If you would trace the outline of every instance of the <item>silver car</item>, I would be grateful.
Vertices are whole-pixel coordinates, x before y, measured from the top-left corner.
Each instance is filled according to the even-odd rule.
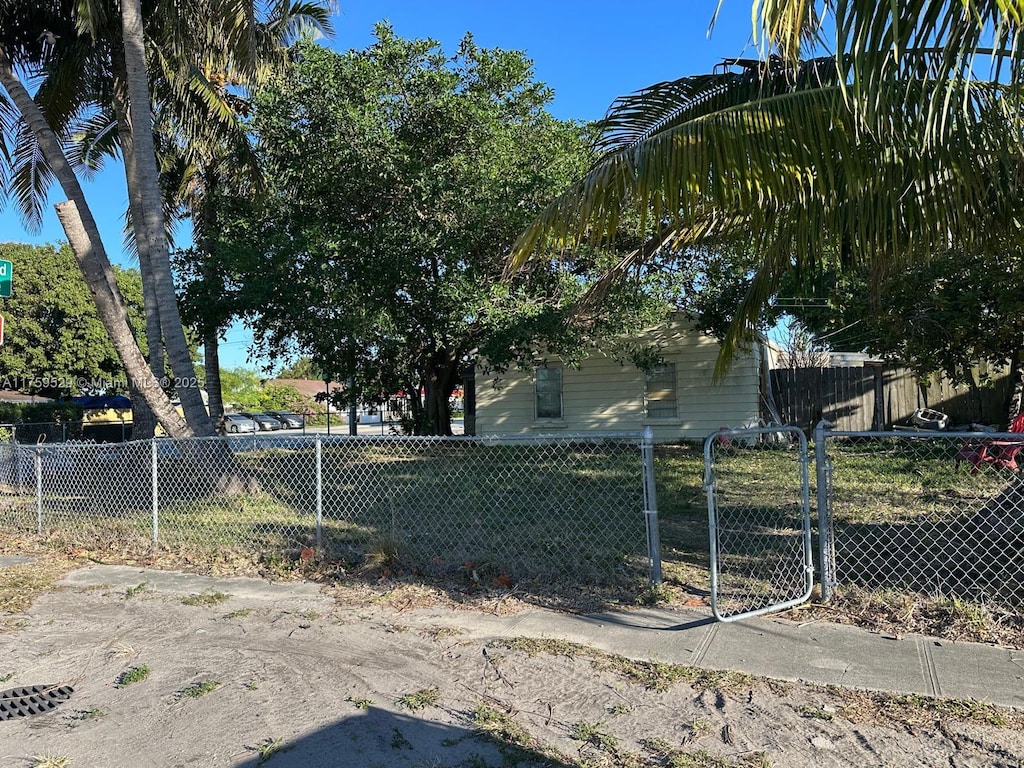
[[[225,434],[249,432],[254,433],[259,430],[259,426],[255,420],[241,414],[225,414],[223,418],[223,423],[222,430]]]
[[[256,422],[260,431],[272,431],[282,429],[282,423],[278,420],[264,413],[249,412],[245,412],[240,414]]]
[[[266,411],[267,415],[271,416],[283,424],[286,429],[303,428],[304,421],[302,417],[294,413],[283,411]]]

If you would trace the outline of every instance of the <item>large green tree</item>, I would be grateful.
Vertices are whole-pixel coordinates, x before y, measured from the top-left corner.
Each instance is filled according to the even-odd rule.
[[[401,40],[387,25],[379,25],[376,42],[365,50],[339,54],[308,44],[296,48],[294,73],[260,95],[253,120],[263,161],[274,188],[263,210],[238,214],[234,228],[225,228],[224,250],[240,268],[258,339],[271,355],[297,349],[311,358],[324,375],[348,384],[339,395],[345,401],[373,402],[401,390],[411,396],[417,429],[436,434],[450,434],[449,396],[462,380],[464,368],[482,354],[495,366],[531,356],[538,342],[562,349],[582,339],[566,330],[566,304],[580,294],[601,254],[584,249],[563,252],[559,262],[567,271],[540,264],[511,284],[498,284],[508,246],[542,204],[591,162],[583,126],[554,119],[545,109],[552,92],[533,78],[532,65],[521,52],[479,48],[468,34],[454,55],[446,55],[433,40]],[[623,302],[611,325],[621,329],[651,307],[650,302]]]
[[[4,342],[0,359],[0,379],[16,384],[21,381],[33,392],[52,397],[105,389],[124,391],[127,378],[124,368],[98,316],[95,304],[79,274],[75,259],[69,247],[35,246],[4,242],[0,247],[0,257],[14,264],[16,284],[11,297],[3,300]],[[141,281],[138,271],[114,269],[118,286],[127,303],[133,327],[143,329]]]

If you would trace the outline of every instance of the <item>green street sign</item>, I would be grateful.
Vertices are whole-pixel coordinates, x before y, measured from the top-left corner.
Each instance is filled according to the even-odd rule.
[[[0,260],[0,298],[9,298],[12,294],[13,265],[11,261],[4,260]]]

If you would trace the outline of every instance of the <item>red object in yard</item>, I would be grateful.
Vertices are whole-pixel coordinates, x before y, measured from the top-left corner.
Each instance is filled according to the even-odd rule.
[[[1024,440],[1000,440],[972,439],[964,442],[956,456],[956,463],[963,461],[972,464],[972,474],[977,473],[982,466],[987,464],[999,468],[1009,469],[1014,472],[1019,471],[1020,467],[1017,462],[1017,455],[1024,447]],[[1009,428],[1010,433],[1024,433],[1024,414],[1018,414],[1013,420]]]

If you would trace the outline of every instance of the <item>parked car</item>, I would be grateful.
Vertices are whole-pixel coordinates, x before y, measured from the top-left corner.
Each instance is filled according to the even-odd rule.
[[[257,422],[260,431],[271,431],[281,429],[283,425],[280,421],[264,413],[246,413],[241,414]]]
[[[259,427],[257,422],[243,414],[224,414],[222,429],[225,434],[231,433],[252,432],[258,431]]]
[[[266,414],[276,419],[282,423],[285,428],[302,428],[304,424],[303,417],[294,413],[282,411],[267,411]]]

